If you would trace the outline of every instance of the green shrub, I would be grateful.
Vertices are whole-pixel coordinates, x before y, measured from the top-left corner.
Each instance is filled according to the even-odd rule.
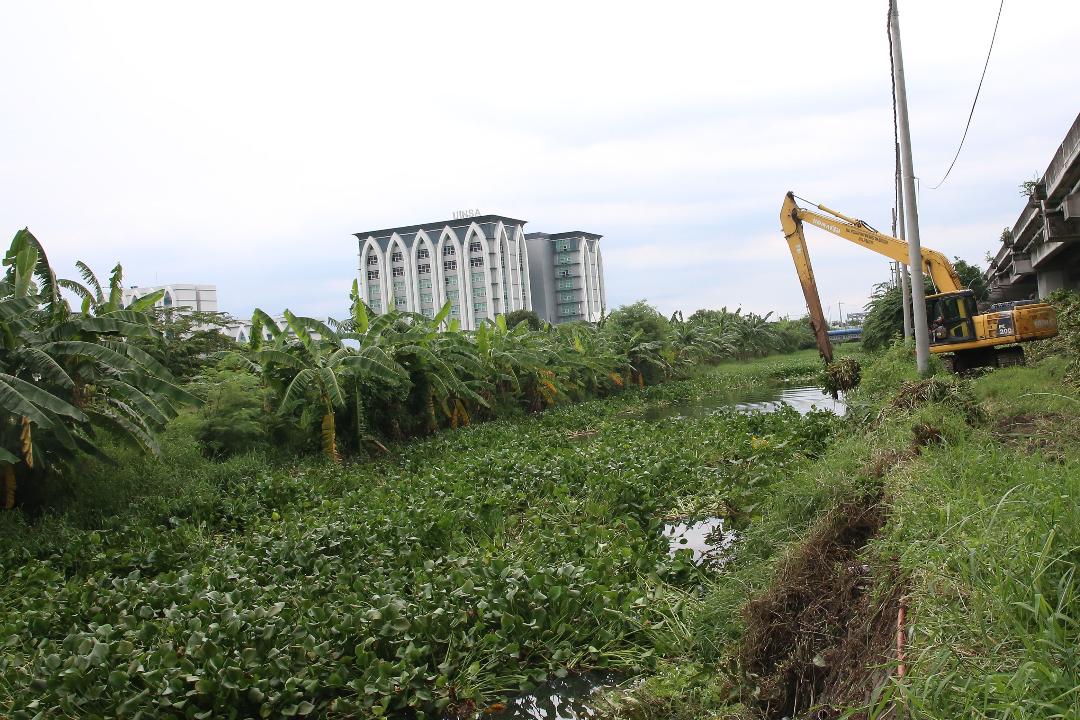
[[[214,457],[222,457],[249,450],[264,445],[268,437],[267,416],[264,406],[265,395],[260,378],[249,372],[227,369],[216,369],[205,373],[194,386],[205,400],[195,417],[193,432],[207,455]]]
[[[508,328],[513,328],[522,322],[526,322],[531,329],[536,331],[541,328],[542,322],[537,313],[531,310],[520,309],[510,312],[506,317],[506,324]]]
[[[1057,309],[1059,333],[1056,337],[1028,344],[1025,350],[1029,362],[1037,362],[1050,357],[1058,356],[1066,358],[1070,368],[1070,375],[1075,379],[1080,377],[1080,294],[1064,290],[1060,290],[1051,294],[1046,300]]]

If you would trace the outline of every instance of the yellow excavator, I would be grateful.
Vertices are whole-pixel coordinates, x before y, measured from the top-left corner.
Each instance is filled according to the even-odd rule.
[[[1023,363],[1023,349],[1018,343],[1056,336],[1058,332],[1057,313],[1049,304],[1037,301],[1017,301],[994,304],[980,315],[973,290],[965,289],[951,262],[939,252],[923,247],[921,272],[913,272],[913,282],[922,282],[922,273],[930,275],[937,292],[926,297],[931,352],[941,354],[949,370],[959,372],[978,367],[998,367]],[[863,221],[849,217],[822,205],[810,203],[817,211],[799,207],[795,193],[787,192],[781,210],[781,223],[802,287],[819,351],[826,363],[832,362],[832,349],[806,244],[802,223],[808,223],[904,264],[909,262],[909,247],[906,242],[879,232]]]

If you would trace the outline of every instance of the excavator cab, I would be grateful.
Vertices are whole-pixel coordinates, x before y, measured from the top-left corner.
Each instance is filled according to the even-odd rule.
[[[927,296],[928,326],[931,336],[931,345],[944,345],[974,341],[976,337],[974,318],[977,314],[977,303],[973,291],[967,289],[958,291]]]

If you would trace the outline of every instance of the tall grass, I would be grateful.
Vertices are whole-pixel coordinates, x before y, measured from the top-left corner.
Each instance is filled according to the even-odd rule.
[[[901,711],[911,718],[1080,718],[1080,579],[1080,396],[1066,380],[1069,361],[1053,358],[1036,366],[995,370],[969,381],[941,375],[932,379],[943,391],[910,396],[918,382],[908,348],[898,346],[864,364],[863,386],[850,398],[855,408],[846,431],[819,460],[796,469],[785,482],[773,486],[741,537],[735,559],[678,623],[693,630],[683,633],[677,660],[605,708],[605,717],[656,720],[669,717],[753,717],[753,685],[742,679],[732,653],[742,640],[746,600],[784,581],[782,560],[799,549],[822,516],[846,498],[883,493],[889,512],[887,525],[862,553],[871,568],[895,570],[876,574],[875,598],[904,592],[908,609],[908,667],[905,681],[895,679],[895,654],[889,644],[864,663],[884,668],[883,685],[867,684],[873,702],[848,704],[844,717],[890,717]]]

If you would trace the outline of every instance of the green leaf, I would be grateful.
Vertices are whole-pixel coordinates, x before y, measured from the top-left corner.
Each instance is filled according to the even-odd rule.
[[[142,312],[152,309],[163,297],[166,291],[162,290],[157,290],[134,300],[127,306],[127,309],[134,312]]]
[[[85,283],[94,291],[93,297],[96,304],[105,304],[105,298],[102,287],[96,275],[88,265],[81,261],[77,261],[76,266]]]
[[[27,398],[6,381],[10,376],[0,374],[0,409],[17,416],[26,416],[34,423],[44,428],[51,427],[51,421],[31,400]],[[31,395],[37,400],[42,400],[48,393],[31,385],[32,390]],[[54,396],[50,396],[54,401],[61,402]]]
[[[431,325],[437,326],[441,325],[449,315],[451,308],[451,303],[448,299],[439,311],[431,321]]]

